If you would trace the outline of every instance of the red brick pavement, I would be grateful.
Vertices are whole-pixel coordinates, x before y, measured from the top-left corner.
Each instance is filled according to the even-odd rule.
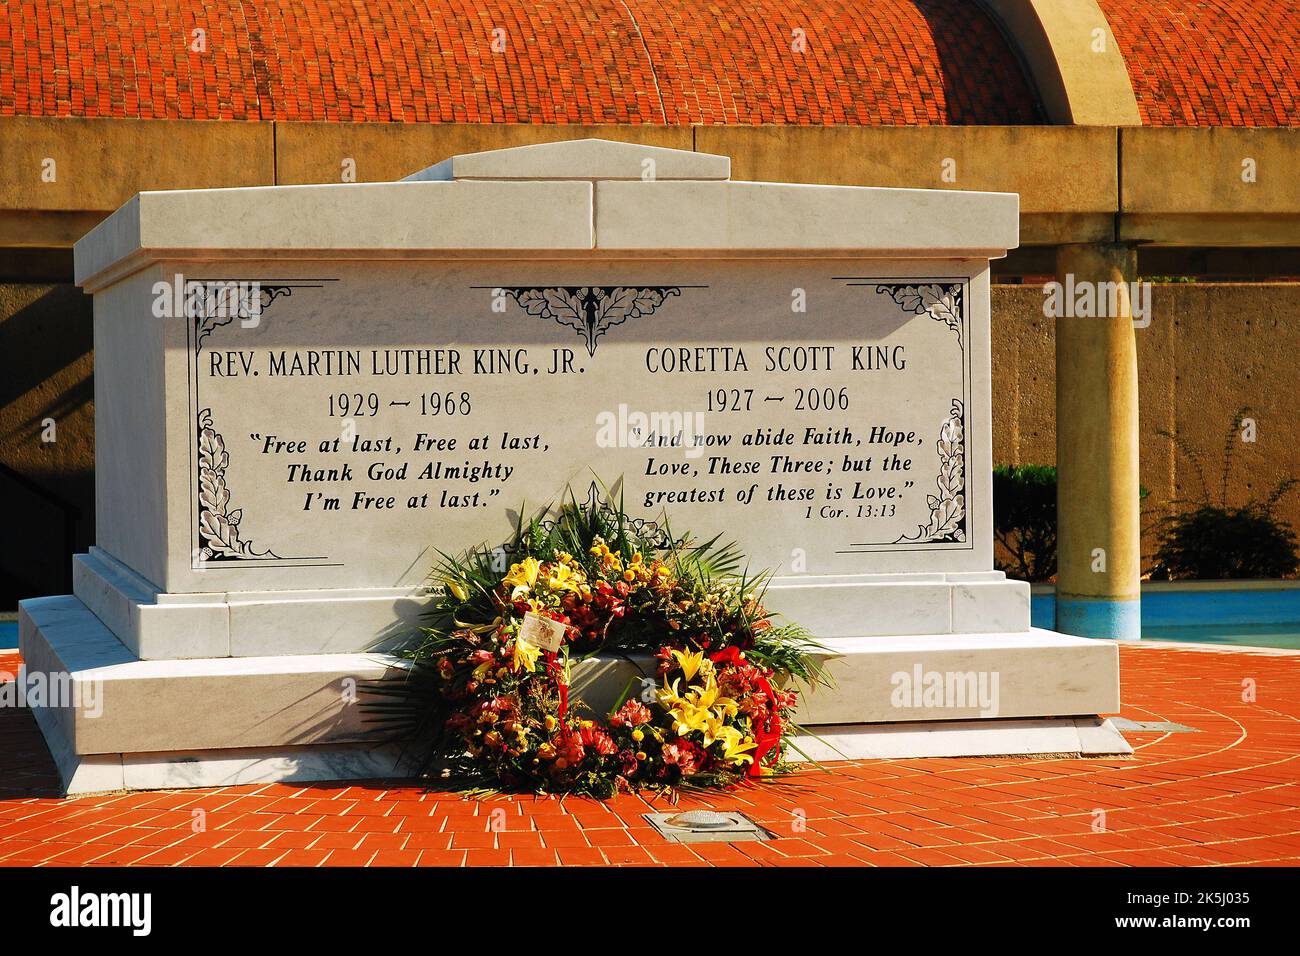
[[[626,795],[610,801],[519,797],[469,801],[398,783],[275,784],[186,791],[103,794],[76,799],[58,799],[54,771],[30,713],[0,710],[0,866],[116,865],[147,866],[892,866],[1053,865],[1082,866],[1300,864],[1300,655],[1195,650],[1152,644],[1121,647],[1124,716],[1139,720],[1169,720],[1196,728],[1196,732],[1131,735],[1137,752],[1131,759],[934,759],[853,761],[801,773],[785,782],[682,800],[678,806],[744,810],[773,832],[776,839],[759,843],[680,845],[665,842],[643,821],[642,813],[666,809],[665,802]],[[0,671],[15,671],[17,659],[0,657]]]

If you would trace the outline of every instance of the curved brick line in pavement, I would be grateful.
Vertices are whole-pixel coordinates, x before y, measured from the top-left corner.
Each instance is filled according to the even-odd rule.
[[[1300,864],[1300,655],[1152,645],[1121,646],[1125,717],[1183,722],[1198,732],[1134,734],[1135,754],[1127,759],[969,759],[842,762],[801,774],[788,783],[682,799],[677,806],[741,809],[774,831],[776,839],[765,843],[685,846],[665,844],[640,816],[667,807],[664,801],[622,796],[607,802],[517,797],[472,802],[399,784],[267,785],[170,792],[106,794],[65,801],[51,796],[53,770],[34,722],[26,712],[0,712],[0,866],[91,865],[405,866],[410,865],[952,865],[1229,865]],[[1240,702],[1242,676],[1257,679],[1260,702]],[[506,830],[492,831],[493,812],[506,810]],[[0,671],[16,672],[17,657],[0,655]],[[1092,832],[1095,810],[1105,810],[1105,831]],[[206,829],[193,833],[194,810],[206,813]]]

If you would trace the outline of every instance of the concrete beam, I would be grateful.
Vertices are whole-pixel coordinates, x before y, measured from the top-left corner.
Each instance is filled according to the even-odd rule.
[[[1017,192],[1021,197],[1021,245],[1038,246],[1119,240],[1173,247],[1300,247],[1300,129],[1053,127],[703,127],[264,123],[18,118],[0,120],[0,154],[14,158],[0,190],[0,248],[65,249],[135,193],[146,190],[342,182],[347,159],[358,182],[394,181],[458,153],[590,136],[730,156],[734,180]],[[41,180],[44,160],[55,160],[55,182]],[[1243,161],[1255,160],[1255,182],[1242,180]]]
[[[1020,195],[1022,223],[1020,244],[1048,245],[1066,242],[1102,241],[1112,239],[1118,189],[1115,130],[1045,127],[802,127],[780,126],[738,127],[697,127],[695,149],[731,157],[733,180],[1014,192]]]
[[[7,117],[0,121],[0,155],[5,157],[6,174],[0,181],[0,211],[14,210],[75,213],[113,211],[137,193],[146,190],[269,185],[274,183],[274,128],[272,123]]]
[[[1300,238],[1300,128],[1147,128],[1119,130],[1121,182],[1119,238],[1127,242],[1176,246],[1267,247],[1297,246]]]

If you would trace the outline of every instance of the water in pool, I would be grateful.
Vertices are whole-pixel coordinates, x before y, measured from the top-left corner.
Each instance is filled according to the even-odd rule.
[[[1170,641],[1279,648],[1300,650],[1300,627],[1294,624],[1236,624],[1228,625],[1217,623],[1213,624],[1187,624],[1144,626],[1142,632],[1143,640]]]
[[[1280,587],[1273,589],[1144,589],[1142,597],[1142,636],[1144,640],[1183,642],[1230,646],[1250,646],[1300,650],[1300,587]],[[1032,626],[1053,629],[1055,613],[1054,595],[1040,592],[1031,597]]]

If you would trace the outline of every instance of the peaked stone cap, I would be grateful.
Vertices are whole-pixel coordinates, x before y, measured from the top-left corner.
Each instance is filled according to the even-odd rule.
[[[725,156],[592,138],[530,145],[457,155],[406,177],[403,182],[429,181],[494,180],[498,181],[577,180],[588,181],[611,180],[662,181],[668,180],[723,181],[730,179],[730,158]]]

